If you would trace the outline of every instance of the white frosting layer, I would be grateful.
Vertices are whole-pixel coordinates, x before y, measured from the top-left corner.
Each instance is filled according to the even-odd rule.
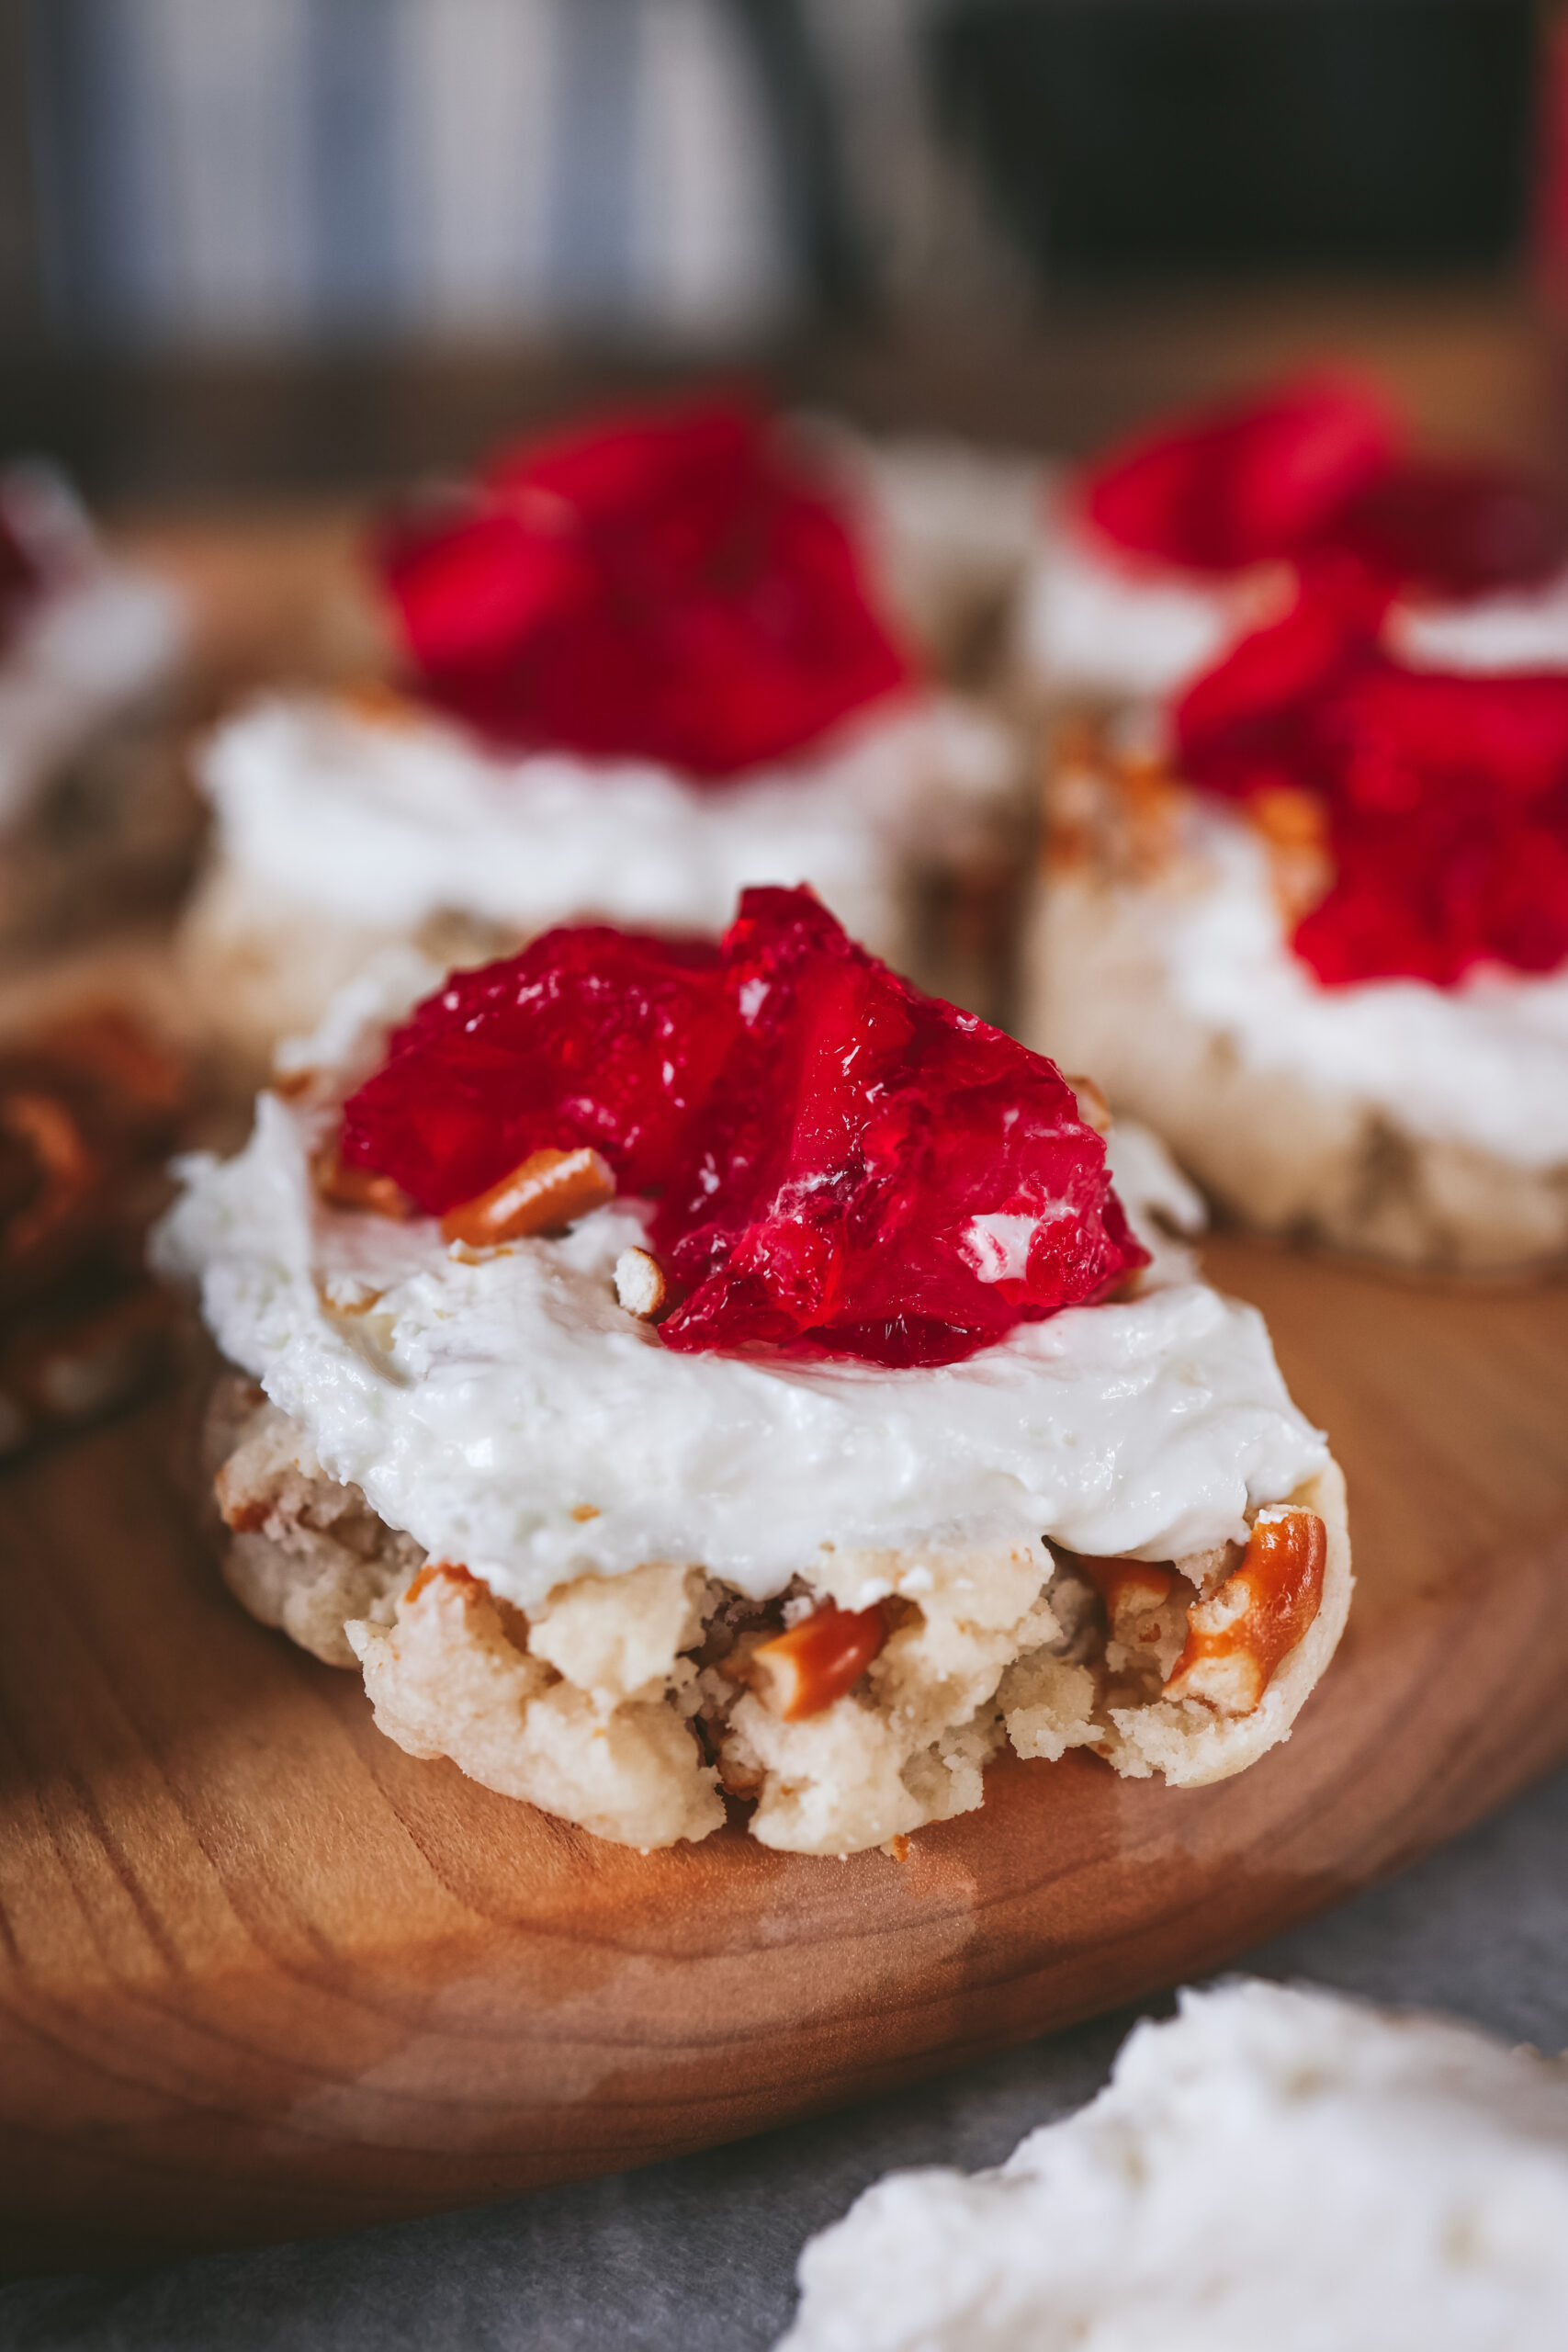
[[[1284,565],[1260,566],[1222,582],[1139,561],[1101,539],[1080,520],[1059,507],[1040,540],[1027,574],[1017,623],[1017,657],[1024,676],[1042,691],[1136,699],[1174,697],[1221,658],[1230,643],[1285,608],[1292,576]],[[1539,589],[1495,594],[1461,604],[1403,602],[1393,606],[1383,639],[1394,656],[1419,668],[1483,673],[1568,667],[1568,575],[1567,571]]]
[[[172,586],[92,555],[79,575],[40,594],[0,659],[0,824],[20,818],[53,769],[74,754],[109,720],[155,690],[170,675],[182,651],[186,628],[181,604]]]
[[[1391,1114],[1414,1136],[1473,1145],[1522,1167],[1540,1170],[1568,1159],[1568,967],[1543,978],[1498,968],[1479,972],[1453,990],[1404,978],[1325,989],[1291,948],[1270,883],[1267,849],[1246,820],[1221,805],[1207,802],[1190,811],[1190,860],[1170,888],[1127,893],[1105,938],[1104,988],[1114,989],[1117,971],[1158,967],[1163,990],[1177,1006],[1231,1041],[1236,1053],[1258,1068],[1287,1071]],[[1142,1022],[1155,1018],[1144,984],[1126,1018]]]
[[[1168,1252],[1135,1302],[1066,1311],[951,1367],[889,1372],[864,1364],[676,1354],[615,1304],[612,1271],[620,1250],[643,1238],[639,1209],[619,1204],[586,1218],[570,1236],[480,1255],[446,1249],[434,1226],[324,1210],[308,1179],[312,1115],[264,1094],[250,1146],[226,1165],[202,1156],[183,1164],[186,1189],[155,1245],[163,1268],[200,1283],[205,1314],[222,1349],[306,1428],[331,1475],[360,1486],[382,1517],[526,1609],[560,1580],[589,1570],[618,1574],[651,1558],[697,1562],[759,1598],[778,1590],[825,1547],[925,1547],[1051,1535],[1087,1552],[1169,1557],[1240,1535],[1247,1507],[1283,1498],[1326,1458],[1322,1441],[1288,1400],[1259,1315],[1193,1281],[1181,1251]],[[1168,1215],[1190,1214],[1190,1197],[1146,1140],[1127,1156],[1130,1180]]]
[[[1420,670],[1467,670],[1478,675],[1498,675],[1512,670],[1568,670],[1568,571],[1539,588],[1516,589],[1493,596],[1478,596],[1466,605],[1396,605],[1388,617],[1389,650]]]
[[[1060,501],[1047,521],[1025,584],[1018,619],[1017,659],[1025,678],[1041,691],[1146,699],[1177,694],[1217,660],[1234,639],[1282,605],[1289,588],[1282,566],[1264,566],[1223,583],[1137,560],[1109,545]]]
[[[1002,2167],[973,2177],[939,2168],[892,2175],[865,2194],[844,2221],[809,2243],[801,2260],[802,2310],[779,2352],[1557,2352],[1568,2311],[1568,2070],[1453,2022],[1382,2015],[1326,1993],[1250,1982],[1182,1997],[1175,2021],[1140,2024],[1123,2046],[1111,2085],[1081,2113],[1034,2132]]]
[[[323,698],[264,702],[231,723],[210,743],[203,768],[227,865],[246,876],[260,902],[410,933],[453,910],[525,931],[591,913],[630,926],[718,931],[732,918],[739,891],[748,884],[810,882],[855,934],[883,948],[898,939],[901,889],[911,860],[960,855],[1014,783],[1012,743],[996,722],[945,696],[883,704],[812,755],[708,791],[647,763],[592,763],[569,754],[502,755],[435,718],[376,719]]]

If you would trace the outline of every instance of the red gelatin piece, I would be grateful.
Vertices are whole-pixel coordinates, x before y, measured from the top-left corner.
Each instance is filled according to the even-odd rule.
[[[1335,884],[1296,932],[1296,949],[1325,981],[1407,975],[1450,986],[1479,964],[1493,962],[1532,972],[1551,970],[1568,957],[1568,676],[1551,673],[1504,678],[1415,673],[1387,662],[1368,671],[1316,715],[1321,769],[1329,778]]]
[[[1330,986],[1404,976],[1448,987],[1489,961],[1532,973],[1552,970],[1568,959],[1568,674],[1493,676],[1416,672],[1393,662],[1333,604],[1307,595],[1285,621],[1244,641],[1187,694],[1176,715],[1182,771],[1194,785],[1237,797],[1282,784],[1319,795],[1326,810],[1335,877],[1323,899],[1299,922],[1292,944],[1318,978]]]
[[[1090,473],[1085,486],[1086,511],[1101,532],[1126,550],[1202,574],[1227,574],[1268,560],[1292,560],[1312,571],[1318,589],[1364,609],[1368,597],[1404,590],[1455,601],[1546,581],[1568,560],[1568,517],[1542,482],[1487,461],[1436,460],[1402,454],[1396,421],[1377,396],[1354,384],[1309,377],[1254,401],[1199,412],[1122,448]]]
[[[652,1233],[689,1295],[661,1329],[673,1348],[738,1348],[758,1340],[894,1364],[940,1363],[968,1353],[1017,1324],[1100,1295],[1145,1261],[1109,1184],[1102,1141],[1078,1118],[1075,1095],[1053,1065],[978,1020],[915,989],[855,945],[807,891],[749,890],[725,944],[725,967],[743,1031],[699,1159],[661,1202]]]
[[[1405,458],[1356,492],[1332,523],[1332,543],[1379,578],[1434,597],[1461,601],[1506,587],[1526,587],[1546,582],[1568,559],[1568,523],[1543,484],[1511,469],[1479,462],[1453,463]]]
[[[816,741],[840,721],[908,681],[908,663],[873,605],[852,535],[825,491],[784,449],[765,419],[742,405],[714,403],[618,416],[502,454],[458,506],[408,514],[384,530],[376,553],[420,686],[429,698],[503,744],[659,761],[700,780],[719,781]]]
[[[472,1196],[536,1148],[592,1143],[615,1168],[622,1190],[655,1199],[650,1238],[682,1296],[660,1327],[662,1342],[681,1351],[767,1346],[897,1365],[945,1363],[1063,1306],[1099,1299],[1146,1261],[1111,1188],[1103,1146],[1055,1067],[972,1016],[921,994],[853,944],[808,890],[749,890],[721,951],[668,944],[599,929],[559,930],[486,971],[459,976],[394,1036],[387,1061],[345,1106],[343,1159],[392,1177],[429,1213]]]
[[[1358,678],[1382,662],[1372,636],[1348,615],[1338,598],[1307,593],[1280,620],[1241,639],[1183,694],[1173,714],[1176,743],[1184,776],[1201,787],[1238,797],[1281,783],[1320,791],[1332,788],[1317,735],[1323,712]]]
[[[1126,550],[1198,572],[1224,574],[1266,560],[1291,557],[1322,537],[1350,498],[1382,478],[1392,465],[1397,442],[1397,424],[1380,398],[1359,386],[1325,378],[1305,378],[1262,399],[1201,411],[1116,450],[1090,474],[1084,488],[1087,511],[1099,530]]]
[[[621,1189],[634,1193],[657,1186],[678,1157],[686,1124],[705,1102],[731,1035],[731,1016],[715,985],[719,952],[710,942],[658,939],[595,925],[552,930],[512,957],[455,975],[391,1035],[387,1060],[345,1105],[341,1153],[344,1164],[392,1174],[423,1213],[437,1216],[475,1198],[536,1150],[592,1146],[608,1159]]]

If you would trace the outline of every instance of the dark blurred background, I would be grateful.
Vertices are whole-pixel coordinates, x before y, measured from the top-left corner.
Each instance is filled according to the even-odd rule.
[[[790,391],[1032,438],[1088,436],[1137,410],[1136,356],[1174,393],[1242,318],[1268,355],[1269,318],[1445,321],[1529,304],[1557,268],[1559,25],[1532,0],[0,0],[0,445],[47,444],[108,495],[363,481],[459,454],[515,413],[559,405],[580,385],[750,360]]]

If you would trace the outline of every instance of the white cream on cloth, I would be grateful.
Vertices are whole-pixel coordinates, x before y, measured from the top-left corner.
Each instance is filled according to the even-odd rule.
[[[1404,1134],[1435,1143],[1466,1145],[1523,1170],[1548,1170],[1568,1161],[1568,966],[1544,977],[1491,967],[1450,989],[1402,978],[1326,988],[1292,949],[1273,888],[1267,846],[1246,819],[1221,802],[1193,797],[1169,870],[1150,881],[1089,880],[1070,872],[1052,881],[1039,910],[1027,1040],[1072,1067],[1091,1069],[1114,1102],[1154,1122],[1180,1152],[1190,1156],[1190,1140],[1168,1113],[1158,1072],[1180,1080],[1176,1033],[1224,1039],[1236,1065],[1296,1080],[1317,1099],[1386,1116]],[[1200,1125],[1212,1113],[1195,1087],[1190,1109]],[[1213,1153],[1235,1148],[1235,1137],[1214,1132]]]
[[[844,2220],[808,2243],[801,2259],[802,2306],[778,2352],[1560,2352],[1568,2338],[1568,2069],[1453,2022],[1379,2012],[1325,1992],[1247,1981],[1182,1995],[1176,2020],[1138,2025],[1122,2050],[1110,2086],[1082,2112],[1032,2132],[1003,2166],[972,2177],[939,2168],[892,2175],[865,2193]]]
[[[316,1198],[308,1162],[322,1114],[264,1093],[250,1145],[227,1164],[201,1155],[181,1163],[185,1189],[154,1243],[162,1270],[199,1284],[205,1316],[222,1351],[302,1426],[330,1476],[359,1487],[380,1517],[526,1611],[558,1584],[587,1573],[621,1575],[649,1560],[694,1561],[757,1600],[777,1593],[830,1550],[938,1548],[1051,1538],[1086,1553],[1172,1558],[1246,1536],[1247,1511],[1287,1497],[1328,1462],[1325,1442],[1289,1400],[1260,1315],[1195,1281],[1185,1251],[1166,1243],[1141,1295],[1128,1302],[1066,1310],[951,1366],[888,1371],[863,1363],[675,1353],[616,1305],[612,1270],[621,1250],[645,1237],[640,1206],[618,1204],[588,1216],[568,1236],[482,1254],[443,1244],[437,1226],[330,1210]],[[1149,1137],[1112,1137],[1131,1213],[1191,1222],[1198,1205]],[[345,1074],[364,1069],[378,1037],[370,977],[325,1036]],[[388,966],[382,1025],[419,986],[412,958]],[[868,1606],[888,1588],[870,1583],[845,1605]]]
[[[722,931],[746,885],[811,883],[849,930],[880,954],[901,945],[910,865],[963,858],[1017,787],[1011,738],[987,715],[946,695],[897,695],[862,714],[812,749],[711,788],[647,761],[588,759],[565,752],[505,753],[434,714],[367,715],[344,702],[307,695],[265,700],[227,723],[209,744],[200,778],[216,814],[218,863],[233,914],[279,930],[302,920],[406,937],[453,911],[523,933],[585,916],[666,931]]]

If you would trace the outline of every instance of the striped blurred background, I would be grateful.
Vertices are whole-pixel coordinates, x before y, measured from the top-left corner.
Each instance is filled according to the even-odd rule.
[[[637,337],[739,344],[807,313],[906,300],[994,305],[1036,285],[1241,267],[1495,268],[1517,250],[1528,208],[1542,6],[1535,0],[0,0],[0,340],[28,324],[51,339],[126,346],[289,345],[610,328]]]
[[[771,319],[797,291],[785,166],[760,77],[757,46],[723,0],[46,0],[28,17],[46,240],[40,264],[51,313],[67,328],[143,336],[272,340],[370,330],[483,331],[518,320],[625,321],[727,334]]]

